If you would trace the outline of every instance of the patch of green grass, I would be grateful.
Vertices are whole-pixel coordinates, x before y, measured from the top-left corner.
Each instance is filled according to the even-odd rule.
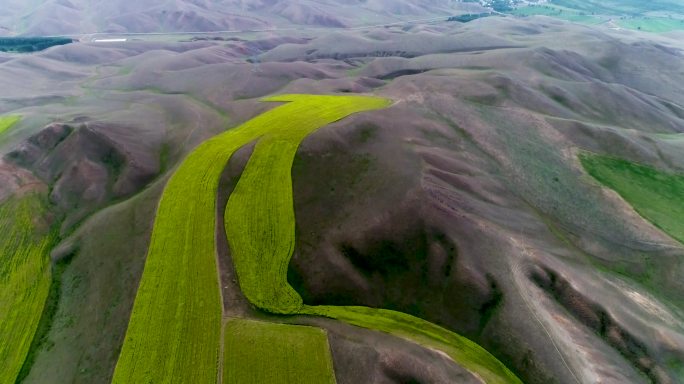
[[[228,322],[225,329],[224,365],[223,384],[335,384],[335,379],[332,360],[326,332],[318,328],[305,326],[278,324],[255,321],[234,319]]]
[[[684,243],[684,183],[684,175],[659,170],[655,168],[612,157],[597,155],[585,152],[580,154],[581,163],[587,172],[598,181],[617,192],[624,199],[642,216],[680,242]]]
[[[601,22],[601,19],[584,11],[551,5],[535,5],[531,6],[516,8],[508,13],[519,16],[525,16],[542,15],[579,23],[588,24],[597,24]]]
[[[634,18],[630,18],[617,20],[617,24],[621,27],[629,29],[645,31],[645,32],[662,33],[677,30],[684,30],[684,19],[677,19],[661,17],[638,17]]]
[[[263,136],[254,152],[280,159],[285,158],[296,149],[293,140],[298,144],[305,135],[315,129],[358,111],[387,104],[385,100],[366,97],[353,97],[283,95],[269,98],[264,101],[290,102],[258,116],[240,126],[206,141],[195,149],[182,163],[166,185],[158,208],[144,271],[136,297],[125,339],[114,374],[113,383],[184,382],[203,383],[216,381],[222,310],[215,254],[215,202],[220,176],[232,154],[241,147]],[[266,244],[250,243],[244,248],[236,247],[240,240],[260,229],[249,223],[263,219],[262,209],[240,207],[232,211],[233,217],[237,211],[246,213],[234,221],[246,234],[231,232],[236,260],[246,251],[268,250],[272,242]],[[245,277],[239,282],[250,298],[261,297],[259,283]],[[261,268],[269,270],[280,268],[276,265],[239,263],[241,271]],[[262,169],[258,176],[268,177],[279,176],[285,167],[272,170]],[[243,184],[231,198],[235,202],[245,192]],[[289,254],[287,260],[281,264],[284,282]],[[269,224],[284,219],[275,213]],[[268,188],[268,182],[262,182],[257,188]],[[265,281],[263,290],[268,293],[270,285]],[[244,177],[247,181],[255,176],[248,173]],[[253,156],[254,161],[260,161],[261,155]],[[292,231],[295,219],[292,215]],[[282,142],[290,143],[279,147]],[[289,186],[291,202],[291,182]]]
[[[663,141],[676,142],[684,142],[684,134],[678,133],[674,134],[666,133],[661,133],[659,134],[654,134],[657,138],[663,140]]]
[[[295,153],[301,141],[314,130],[354,113],[387,107],[390,102],[380,98],[352,96],[283,95],[264,99],[265,101],[288,102],[202,144],[186,158],[167,184],[159,205],[145,267],[122,350],[114,374],[114,383],[183,382],[211,382],[216,380],[222,314],[215,255],[215,195],[221,173],[233,153],[246,144],[258,140],[252,155],[227,204],[225,224],[232,256],[243,293],[254,305],[269,312],[286,314],[305,313],[333,317],[358,325],[391,333],[449,353],[459,363],[496,383],[519,383],[518,379],[482,348],[464,338],[417,318],[395,312],[362,308],[303,307],[301,296],[287,283],[287,267],[294,248],[295,224],[292,193],[291,169]],[[229,344],[226,354],[226,378],[261,377],[259,373],[234,364],[246,361],[243,355],[234,356]],[[247,337],[256,337],[248,332],[236,336],[229,326],[227,340],[232,346]],[[289,372],[288,366],[275,370],[281,374]],[[286,360],[275,358],[278,363],[289,364]]]
[[[410,340],[429,348],[440,350],[448,355],[459,364],[470,371],[478,374],[487,384],[508,383],[522,383],[510,370],[491,354],[477,344],[466,338],[429,322],[404,313],[388,310],[364,307],[346,306],[306,306],[303,310],[304,314],[328,317],[361,327],[387,333]]]
[[[125,76],[130,75],[133,71],[133,66],[129,65],[127,65],[119,68],[117,72],[117,76]]]
[[[0,383],[14,383],[25,361],[42,315],[44,306],[50,290],[51,274],[49,252],[53,239],[51,231],[42,224],[39,218],[46,208],[43,198],[38,195],[30,195],[9,200],[0,205],[0,283],[0,334],[2,338],[0,342]]]
[[[7,131],[12,127],[18,122],[21,120],[21,116],[16,116],[12,115],[10,116],[0,116],[0,135]]]
[[[652,0],[648,1],[638,0],[551,0],[550,3],[556,5],[574,9],[608,15],[636,15],[651,12],[663,12],[684,13],[684,5],[678,0]]]

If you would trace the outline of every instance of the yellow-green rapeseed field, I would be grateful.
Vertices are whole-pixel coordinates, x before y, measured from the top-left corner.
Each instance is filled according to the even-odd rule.
[[[21,120],[21,116],[16,116],[13,115],[9,116],[0,116],[0,135],[1,135],[6,131],[7,131],[18,122]]]
[[[296,372],[300,383],[321,383],[319,375],[309,379],[302,373],[317,356],[291,358],[292,354],[307,354],[313,348],[323,348],[319,333],[317,341],[273,350],[270,358],[257,362],[247,355],[266,349],[259,344],[296,343],[296,336],[271,340],[274,328],[250,322],[232,320],[225,329],[224,362],[219,357],[222,311],[216,260],[215,225],[216,194],[221,173],[234,151],[255,140],[255,149],[227,204],[224,224],[240,288],[249,301],[260,309],[277,314],[304,314],[329,317],[359,326],[392,334],[444,352],[491,383],[521,383],[516,377],[494,357],[472,341],[423,320],[397,312],[360,307],[311,307],[303,305],[301,297],[287,282],[287,268],[294,249],[295,223],[292,191],[291,168],[297,148],[306,136],[321,127],[358,112],[384,108],[390,105],[389,100],[374,97],[343,96],[283,95],[263,100],[286,103],[203,143],[185,159],[167,184],[159,205],[145,267],[122,350],[114,374],[114,383],[216,383],[219,367],[223,367],[224,382],[262,383],[264,373],[275,378],[278,372],[288,381],[290,372]],[[315,373],[330,378],[330,371],[317,361]],[[276,370],[261,373],[258,363],[264,363]],[[239,344],[252,343],[239,350]]]
[[[40,224],[38,218],[45,209],[45,202],[40,195],[28,195],[23,197],[13,198],[0,204],[0,278],[0,383],[14,383],[24,363],[38,326],[49,293],[51,281],[51,265],[49,255],[49,250],[52,243],[52,235],[50,229]]]
[[[332,384],[336,383],[333,367],[332,359],[326,331],[315,327],[270,323],[258,321],[235,319],[228,322],[225,329],[225,357],[223,379],[223,384],[242,384],[257,383],[280,384]]]

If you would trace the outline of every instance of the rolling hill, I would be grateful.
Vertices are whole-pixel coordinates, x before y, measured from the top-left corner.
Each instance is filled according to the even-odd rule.
[[[684,44],[677,33],[660,34],[573,23],[554,17],[484,17],[467,23],[441,21],[358,29],[297,29],[219,35],[205,40],[171,36],[107,43],[77,42],[30,54],[0,53],[0,212],[9,212],[0,221],[16,238],[29,239],[19,228],[44,239],[47,248],[34,250],[19,241],[2,241],[3,257],[51,276],[39,279],[20,268],[2,269],[7,281],[42,282],[36,300],[0,313],[0,324],[25,325],[27,337],[12,342],[25,357],[11,361],[21,383],[110,383],[137,369],[141,377],[208,377],[207,382],[258,381],[280,369],[305,377],[344,384],[370,383],[519,382],[529,383],[684,383],[684,248],[679,217],[684,194]],[[12,33],[66,33],[72,31],[287,27],[292,25],[347,26],[448,14],[467,5],[454,2],[174,1],[157,8],[130,2],[97,3],[61,0],[31,7],[17,0],[6,3],[17,22],[0,21]],[[148,338],[170,350],[158,350],[137,367],[136,346]],[[16,205],[19,198],[40,201],[32,216]],[[179,345],[181,338],[163,338],[170,329],[195,341]],[[262,349],[274,363],[253,360]],[[24,315],[23,324],[2,314]],[[317,359],[301,357],[319,350]],[[288,333],[300,342],[287,344]]]
[[[219,1],[197,0],[183,0],[154,3],[145,2],[86,0],[44,0],[36,2],[10,1],[3,5],[3,13],[0,17],[0,34],[43,35],[86,34],[98,32],[118,33],[125,32],[165,32],[268,29],[275,27],[302,26],[335,27],[380,24],[402,20],[450,15],[480,8],[477,4],[448,0],[393,1],[387,0],[350,1],[334,0],[324,2],[308,0],[223,0]]]

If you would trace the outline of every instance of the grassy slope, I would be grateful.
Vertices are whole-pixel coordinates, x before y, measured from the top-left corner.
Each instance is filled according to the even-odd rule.
[[[270,98],[265,101],[290,101],[202,144],[186,158],[167,185],[159,206],[143,276],[138,291],[126,337],[114,375],[114,383],[145,382],[210,382],[215,380],[217,371],[221,308],[215,258],[214,225],[215,193],[220,175],[231,154],[247,143],[260,138],[246,169],[230,198],[226,212],[226,226],[232,253],[243,292],[257,306],[276,313],[295,313],[303,310],[301,298],[287,283],[286,274],[294,243],[294,218],[290,169],[299,142],[313,130],[357,112],[385,107],[390,103],[383,99],[364,97],[286,95]],[[484,360],[460,362],[487,377],[499,377],[498,373],[490,371],[489,367],[501,367],[502,377],[491,382],[519,382],[500,363],[480,347],[444,330],[426,333],[419,330],[431,324],[409,316],[388,311],[375,311],[373,321],[352,321],[373,329],[379,329],[429,345],[440,345],[446,349],[467,347],[469,352],[451,355],[459,358]],[[359,310],[339,308],[334,315],[342,319],[352,317]]]
[[[612,189],[633,206],[638,213],[645,218],[680,242],[684,243],[684,193],[684,175],[664,172],[654,168],[611,157],[583,153],[579,156],[582,164],[588,173],[603,184]]]
[[[225,222],[232,255],[242,291],[253,304],[269,312],[289,314],[300,313],[330,317],[363,327],[389,333],[446,352],[456,361],[486,379],[488,383],[520,383],[519,379],[493,356],[472,341],[423,320],[398,312],[360,307],[303,307],[301,296],[287,283],[287,266],[293,253],[295,230],[291,175],[292,162],[299,143],[312,129],[287,120],[282,122],[282,128],[264,137],[257,145],[226,207]],[[321,122],[329,116],[343,116],[371,101],[340,97],[321,104],[315,99],[298,114],[308,114],[308,119]],[[365,109],[375,109],[388,105],[385,101],[376,101]]]
[[[52,240],[48,229],[38,227],[36,219],[45,208],[41,197],[37,195],[30,195],[14,200],[9,200],[0,205],[0,280],[0,383],[13,383],[22,367],[40,320],[50,287],[51,277],[49,250]]]
[[[0,135],[1,135],[6,131],[8,130],[22,118],[19,116],[0,116]]]
[[[259,384],[263,383],[276,384],[335,384],[335,379],[331,355],[326,332],[318,328],[305,326],[288,325],[236,319],[228,322],[225,331],[225,358],[223,384]]]
[[[222,313],[215,254],[215,197],[220,176],[229,158],[237,149],[269,132],[304,129],[309,131],[365,108],[353,104],[349,109],[335,103],[336,97],[284,95],[267,99],[265,101],[294,101],[262,114],[240,126],[204,142],[185,159],[167,184],[159,205],[143,274],[137,294],[123,347],[114,374],[113,383],[174,382],[203,383],[215,381],[216,376]],[[337,105],[339,112],[324,113],[332,108],[328,105]]]

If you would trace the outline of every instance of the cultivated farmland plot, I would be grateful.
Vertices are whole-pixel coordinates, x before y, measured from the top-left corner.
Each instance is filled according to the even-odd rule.
[[[295,223],[292,192],[291,167],[299,143],[314,127],[304,126],[282,122],[284,128],[266,135],[258,142],[250,159],[228,202],[225,215],[226,233],[242,291],[252,303],[263,310],[275,313],[292,314],[297,313],[330,317],[355,325],[392,334],[443,351],[459,363],[492,383],[520,383],[519,379],[492,355],[472,341],[423,320],[398,312],[360,307],[304,307],[300,295],[287,283],[287,268],[294,249],[295,237]],[[320,103],[315,99],[311,99],[310,108],[299,112],[311,114],[322,111],[327,117],[367,103],[369,109],[377,109],[389,104],[381,99],[369,105],[368,100],[341,97],[329,102]],[[307,96],[299,96],[298,100],[308,100]]]
[[[50,288],[51,274],[49,251],[53,239],[48,229],[37,226],[38,218],[45,208],[42,197],[38,195],[29,195],[23,197],[12,199],[0,204],[0,279],[0,351],[0,383],[14,383],[25,361],[38,326]]]
[[[272,384],[335,384],[335,376],[326,331],[313,327],[270,323],[238,319],[227,322],[225,333],[225,350],[226,356],[224,362],[223,384],[267,383]]]

